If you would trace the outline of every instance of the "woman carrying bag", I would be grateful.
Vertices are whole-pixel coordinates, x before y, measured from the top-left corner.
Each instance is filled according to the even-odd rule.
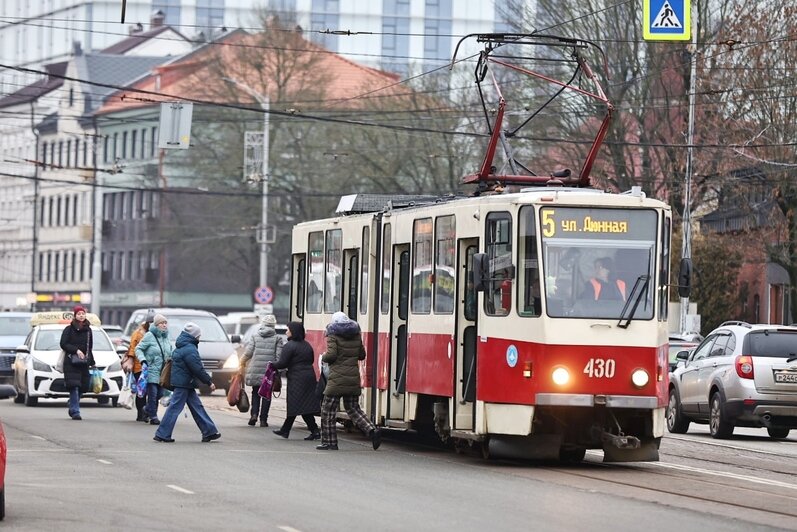
[[[314,417],[320,413],[320,403],[319,398],[316,394],[316,386],[317,382],[313,366],[314,360],[313,348],[305,339],[305,331],[303,325],[298,322],[290,322],[287,326],[287,333],[288,341],[275,365],[276,369],[287,369],[287,417],[281,428],[272,432],[287,439],[296,417],[301,415],[311,434],[303,439],[307,440],[320,439],[320,433]]]
[[[81,394],[90,388],[90,376],[89,369],[95,365],[92,349],[93,345],[92,333],[89,322],[86,317],[86,309],[80,305],[73,308],[74,319],[63,331],[60,342],[60,347],[65,353],[63,368],[65,388],[69,390],[68,413],[73,420],[82,420],[79,403]]]
[[[241,371],[245,370],[245,386],[251,386],[251,410],[248,425],[255,426],[259,417],[260,427],[268,427],[267,421],[271,403],[271,397],[261,397],[258,392],[263,380],[268,362],[276,362],[283,348],[282,338],[275,333],[276,319],[274,315],[266,315],[262,320],[258,330],[249,341],[239,363]]]
[[[160,378],[161,372],[167,360],[171,358],[172,348],[168,336],[168,321],[162,314],[155,314],[153,321],[153,327],[145,334],[135,351],[137,359],[142,363],[147,363],[147,387],[145,413],[151,425],[159,425],[160,421],[157,414],[158,410],[158,401],[163,395],[163,390],[160,384]]]

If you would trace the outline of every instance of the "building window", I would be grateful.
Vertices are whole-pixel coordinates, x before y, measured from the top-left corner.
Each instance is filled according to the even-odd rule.
[[[150,156],[153,157],[155,156],[155,150],[157,143],[157,127],[152,127],[151,129],[150,144],[151,142],[150,149]]]
[[[117,157],[119,156],[118,136],[118,132],[113,134],[112,156],[112,162],[115,162]]]
[[[126,159],[127,155],[127,141],[128,133],[126,130],[122,135],[121,156],[122,159]]]
[[[83,144],[83,167],[87,166],[87,149],[88,141],[84,141]]]
[[[47,163],[47,143],[42,143],[42,150],[41,159],[40,161],[42,165],[46,165]]]
[[[315,30],[322,31],[327,29],[334,30],[339,29],[339,21],[340,13],[339,0],[313,0],[311,12],[311,30]],[[311,37],[314,41],[320,44],[329,50],[333,51],[337,51],[338,36],[334,35],[313,33]]]
[[[59,167],[63,167],[63,142],[59,140],[58,145],[58,165]]]
[[[136,151],[137,137],[138,131],[134,129],[131,133],[131,158],[135,159],[136,155]]]
[[[103,162],[108,162],[109,160],[109,137],[106,135],[103,140]]]
[[[80,165],[80,157],[79,159],[80,151],[80,140],[76,138],[75,142],[74,159],[74,166],[77,166],[76,167]]]
[[[71,140],[66,141],[66,165],[67,167],[71,167]]]
[[[386,56],[383,62],[383,68],[406,75],[408,66],[406,58],[409,54],[410,12],[410,0],[385,0],[383,6],[382,35],[382,55]]]
[[[63,225],[65,226],[69,226],[70,224],[70,196],[65,196],[64,199],[64,216]]]
[[[142,129],[141,132],[141,139],[140,158],[143,158],[142,159],[146,157],[146,144],[145,140],[146,136],[146,129]]]
[[[207,38],[211,38],[214,31],[220,28],[224,25],[224,0],[197,0],[196,9],[196,26],[198,30],[204,31]]]

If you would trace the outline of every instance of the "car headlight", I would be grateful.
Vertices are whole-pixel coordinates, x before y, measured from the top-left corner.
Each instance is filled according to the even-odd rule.
[[[569,373],[567,369],[561,366],[554,369],[552,373],[552,379],[555,384],[562,386],[566,384],[569,380]]]
[[[641,388],[645,386],[649,381],[649,377],[648,372],[640,368],[633,371],[632,376],[631,375],[632,382],[636,387]]]
[[[117,372],[122,370],[121,361],[122,360],[117,360],[107,367],[106,371],[111,372]]]
[[[37,359],[32,357],[33,367],[34,370],[39,371],[48,372],[52,371],[52,369],[50,365],[43,362]]]
[[[224,369],[239,369],[239,360],[237,354],[233,353],[225,362],[223,366]]]

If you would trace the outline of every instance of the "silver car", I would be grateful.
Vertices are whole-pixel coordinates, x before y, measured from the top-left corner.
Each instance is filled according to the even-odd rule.
[[[776,325],[753,325],[743,322],[726,322],[712,332],[690,354],[678,353],[679,358],[685,359],[685,364],[675,369],[671,374],[667,415],[668,430],[672,433],[686,433],[691,422],[709,424],[711,435],[715,438],[730,438],[735,426],[752,427],[766,427],[771,439],[787,438],[791,428],[797,428],[797,327]]]

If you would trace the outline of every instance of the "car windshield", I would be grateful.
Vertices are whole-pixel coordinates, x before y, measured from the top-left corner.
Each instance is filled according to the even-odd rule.
[[[170,339],[173,343],[182,331],[186,323],[192,322],[198,325],[202,331],[200,339],[201,342],[229,342],[229,339],[224,329],[215,317],[211,316],[181,316],[167,315],[169,336]]]
[[[106,329],[105,331],[108,335],[109,337],[113,338],[122,337],[123,335],[123,331],[116,329]]]
[[[26,336],[31,329],[30,318],[22,316],[18,317],[14,316],[0,316],[0,336]]]
[[[749,344],[749,353],[744,353],[759,357],[779,357],[783,358],[797,354],[797,331],[793,332],[779,331],[755,331],[749,333],[747,337]]]
[[[64,329],[43,329],[37,334],[34,346],[34,350],[41,351],[47,351],[60,350],[60,340]],[[92,328],[93,338],[93,349],[96,351],[112,351],[114,350],[106,334],[102,331]]]

